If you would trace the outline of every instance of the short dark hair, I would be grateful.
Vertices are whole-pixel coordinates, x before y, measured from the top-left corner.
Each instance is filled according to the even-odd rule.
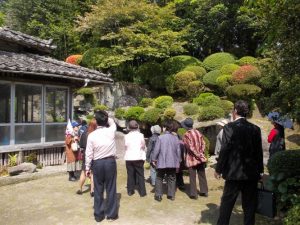
[[[108,121],[108,114],[107,112],[103,110],[98,110],[100,111],[95,112],[95,118],[97,122],[97,125],[100,126],[106,126]]]
[[[173,132],[177,132],[178,128],[177,124],[176,126],[174,120],[173,120],[168,119],[164,121],[163,127],[167,128],[166,129],[166,131]]]
[[[249,105],[246,101],[242,100],[238,100],[236,103],[235,101],[234,108],[236,111],[236,112],[239,116],[246,117],[249,113]]]

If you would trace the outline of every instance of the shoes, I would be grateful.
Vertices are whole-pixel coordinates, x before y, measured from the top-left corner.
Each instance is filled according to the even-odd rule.
[[[140,194],[140,197],[144,197],[148,195],[146,193],[144,194]]]
[[[177,188],[181,191],[184,191],[185,190],[185,186],[183,185],[182,185]]]
[[[197,200],[199,198],[196,196],[190,196],[190,199]]]
[[[81,190],[77,190],[76,194],[81,195],[82,195],[82,191]]]
[[[208,193],[199,193],[199,196],[206,197],[208,197]]]
[[[100,217],[95,217],[96,222],[100,222],[104,220],[104,217],[98,218]]]
[[[76,177],[69,177],[69,181],[76,181]]]
[[[113,217],[109,217],[105,218],[108,220],[106,221],[112,222],[118,219],[118,216],[115,217],[111,218]]]
[[[90,196],[93,197],[94,197],[94,192],[90,192]]]
[[[128,196],[132,196],[135,192],[136,191],[128,191]]]
[[[154,198],[156,201],[161,202],[162,201],[162,197],[160,196],[156,196],[155,194]]]
[[[175,197],[173,196],[167,196],[167,200],[168,199],[172,201],[176,200],[175,199]]]

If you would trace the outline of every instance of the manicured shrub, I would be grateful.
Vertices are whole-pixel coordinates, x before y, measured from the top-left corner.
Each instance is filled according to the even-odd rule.
[[[125,119],[128,120],[139,120],[141,114],[145,112],[144,108],[137,106],[132,106],[134,107],[130,107],[125,114]]]
[[[104,105],[95,105],[94,107],[94,111],[104,110],[104,111],[108,110],[108,107]]]
[[[199,106],[196,104],[192,103],[187,103],[189,104],[185,104],[183,107],[184,113],[187,115],[196,115],[199,111]]]
[[[188,66],[184,68],[183,71],[187,71],[194,72],[197,78],[197,79],[202,80],[204,75],[207,73],[207,72],[204,67],[198,66]]]
[[[174,118],[176,114],[176,110],[173,108],[167,108],[166,110],[165,108],[164,114],[164,118],[167,119],[173,119]]]
[[[163,113],[162,109],[156,108],[150,108],[141,115],[140,120],[143,122],[148,123],[152,125],[157,124],[157,123],[161,117],[162,115],[162,111]]]
[[[93,95],[93,91],[92,88],[88,88],[84,87],[86,88],[81,88],[76,91],[77,94],[80,94],[85,96],[88,95]]]
[[[122,108],[116,108],[114,112],[115,112],[115,117],[118,119],[124,119],[125,118],[126,110]]]
[[[219,76],[216,80],[216,85],[222,89],[226,89],[228,87],[232,84],[232,75],[223,75]]]
[[[193,103],[194,103],[200,106],[201,106],[218,105],[220,102],[220,97],[217,96],[211,93],[201,93],[198,97],[193,99]]]
[[[194,97],[198,95],[203,91],[204,91],[205,87],[201,81],[197,80],[198,81],[193,81],[188,84],[187,91],[187,95],[190,97]]]
[[[226,115],[227,115],[232,112],[234,105],[234,103],[228,100],[221,100],[220,103],[220,107],[224,110],[225,114]]]
[[[151,98],[142,98],[140,102],[139,101],[139,106],[146,108],[147,107],[152,106],[153,102],[153,99]]]
[[[223,52],[219,52],[221,53],[215,53],[205,58],[203,62],[206,69],[210,71],[214,70],[218,70],[221,69],[222,66],[228,64],[235,63],[235,61],[234,56],[229,53]]]
[[[299,224],[300,218],[300,204],[296,204],[298,205],[294,205],[288,212],[285,218],[284,219],[284,225],[294,225]]]
[[[228,87],[226,90],[227,95],[231,100],[235,101],[239,99],[248,99],[253,98],[258,94],[261,92],[261,88],[255,85],[247,84],[238,84]]]
[[[244,65],[246,66],[242,66],[232,74],[233,80],[233,82],[238,83],[248,83],[253,81],[257,81],[261,76],[261,74],[257,67],[250,65]]]
[[[223,118],[225,114],[224,110],[220,107],[212,105],[208,106],[202,107],[200,107],[198,119],[198,121],[206,121],[215,119],[219,118]]]
[[[237,59],[237,63],[241,66],[248,65],[255,65],[258,60],[254,57],[250,56],[245,56],[243,57],[238,60]]]
[[[161,81],[165,79],[164,77],[162,68],[161,64],[160,64],[156,62],[147,62],[143,64],[138,68],[138,69],[135,76],[137,76],[140,80],[142,84],[148,84],[152,86],[153,88],[158,89],[162,88],[164,84],[165,83]]]
[[[183,71],[178,73],[177,73],[174,78],[174,82],[175,92],[179,92],[185,94],[187,93],[189,83],[196,80],[197,79],[195,73],[188,71]]]
[[[172,106],[174,100],[173,99],[171,96],[160,96],[154,99],[154,104],[155,108],[159,108],[164,109],[169,107]]]
[[[221,74],[224,75],[230,75],[238,69],[241,67],[235,64],[227,64],[223,66],[222,66],[220,70]]]
[[[71,55],[67,57],[65,61],[68,63],[76,65],[79,65],[82,59],[82,55]]]
[[[203,79],[203,83],[206,85],[211,86],[216,86],[217,84],[216,80],[218,80],[216,79],[222,75],[219,70],[214,70],[212,71],[211,71],[204,75]]]
[[[185,55],[181,55],[177,56],[171,57],[169,59],[165,60],[162,64],[163,70],[166,75],[167,76],[175,74],[182,70],[186,67],[192,65],[198,66],[202,66],[202,62],[196,58],[191,56]]]
[[[175,75],[172,75],[168,76],[165,80],[165,87],[168,93],[170,94],[174,94],[175,92]]]
[[[184,134],[185,134],[187,130],[186,129],[181,127],[182,128],[178,128],[177,134],[182,138]]]

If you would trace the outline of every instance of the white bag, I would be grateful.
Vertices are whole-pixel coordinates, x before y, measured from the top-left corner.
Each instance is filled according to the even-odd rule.
[[[72,142],[71,147],[72,151],[76,152],[77,150],[78,152],[78,146],[77,142]]]

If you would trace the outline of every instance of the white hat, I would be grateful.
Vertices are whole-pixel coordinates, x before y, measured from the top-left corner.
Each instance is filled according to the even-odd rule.
[[[229,123],[229,121],[225,119],[222,120],[215,123],[219,125],[221,126],[224,126]]]

